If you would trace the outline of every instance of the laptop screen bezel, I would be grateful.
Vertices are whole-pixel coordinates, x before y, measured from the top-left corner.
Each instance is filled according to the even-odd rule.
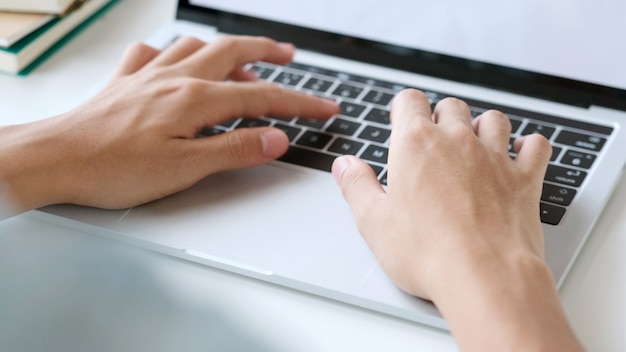
[[[179,0],[175,18],[214,26],[221,32],[234,34],[267,36],[277,40],[293,43],[299,48],[406,71],[490,88],[586,108],[592,105],[601,106],[626,111],[626,90],[524,70],[518,69],[422,50],[415,49],[317,30],[219,10],[191,5],[188,0]]]

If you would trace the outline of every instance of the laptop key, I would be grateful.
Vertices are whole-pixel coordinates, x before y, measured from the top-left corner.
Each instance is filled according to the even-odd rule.
[[[358,118],[362,113],[365,109],[365,106],[363,105],[358,104],[345,101],[343,101],[339,104],[340,106],[340,111],[339,113],[344,116]]]
[[[275,70],[272,68],[264,66],[256,65],[256,64],[252,66],[252,69],[256,74],[259,79],[266,80]]]
[[[377,108],[372,108],[366,115],[364,119],[366,120],[388,125],[390,124],[390,113],[389,111]]]
[[[323,120],[310,118],[297,118],[296,123],[296,124],[304,126],[309,127],[320,129],[326,124],[327,120]]]
[[[542,125],[534,123],[528,123],[524,130],[523,129],[522,135],[527,135],[535,133],[541,134],[548,139],[551,137],[555,130],[555,128]]]
[[[562,207],[541,202],[540,205],[540,217],[542,222],[552,225],[558,225],[562,218],[565,213],[566,209]]]
[[[569,205],[577,192],[576,190],[571,188],[545,183],[543,185],[541,200],[552,203],[565,206]]]
[[[522,121],[514,118],[509,117],[510,122],[512,127],[511,133],[516,133],[517,131],[520,127],[522,123]]]
[[[196,135],[196,138],[208,137],[217,135],[226,132],[224,131],[226,130],[215,127],[209,127],[201,129]]]
[[[244,118],[234,127],[237,128],[249,128],[258,127],[269,126],[271,123],[268,121],[259,119],[249,118]]]
[[[393,95],[376,90],[372,89],[365,96],[362,100],[368,102],[380,105],[385,106],[390,102],[393,97]]]
[[[572,132],[568,131],[561,131],[555,140],[558,143],[576,147],[593,151],[600,151],[606,141],[605,138],[579,133]]]
[[[349,121],[344,119],[336,118],[326,129],[327,132],[331,132],[336,133],[347,135],[353,135],[357,130],[360,126],[360,124],[355,122]]]
[[[389,138],[391,131],[387,129],[373,126],[366,126],[363,130],[359,135],[359,138],[365,139],[380,143],[384,143]]]
[[[335,158],[335,156],[294,146],[290,146],[286,153],[278,159],[280,161],[324,171],[330,172],[332,164]]]
[[[342,138],[338,138],[328,147],[328,151],[333,152],[338,154],[342,154],[347,155],[347,154],[356,155],[364,145],[364,143],[358,142],[353,140]]]
[[[300,74],[283,71],[275,78],[274,77],[274,82],[277,83],[289,86],[296,86],[304,76],[304,75]]]
[[[316,132],[310,131],[306,131],[296,142],[296,144],[313,148],[319,149],[323,149],[328,143],[332,138],[332,136],[327,134]]]
[[[311,90],[322,93],[326,92],[329,89],[333,82],[328,80],[322,79],[320,78],[310,77],[303,86],[303,88]]]
[[[332,94],[343,98],[347,98],[354,99],[360,95],[363,90],[363,88],[344,83],[342,84],[341,84],[334,90]]]
[[[368,165],[372,168],[374,172],[377,176],[381,174],[384,168],[380,166],[368,163]]]
[[[581,185],[587,174],[585,171],[577,170],[554,165],[548,165],[548,168],[544,178],[547,181],[577,187]]]
[[[291,126],[280,123],[276,123],[272,126],[285,132],[288,137],[289,141],[294,141],[298,134],[300,133],[301,129],[296,127]]]
[[[567,150],[561,160],[561,163],[578,167],[582,168],[589,169],[595,160],[596,156],[592,154],[584,153],[572,150]]]
[[[388,148],[378,146],[374,145],[371,145],[359,156],[363,159],[385,164],[387,163],[388,153]]]

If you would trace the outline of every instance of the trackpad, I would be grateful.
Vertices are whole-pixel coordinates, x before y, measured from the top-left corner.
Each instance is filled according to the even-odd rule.
[[[356,229],[350,209],[343,199],[331,174],[312,170],[305,170],[278,163],[252,169],[227,172],[210,176],[194,186],[178,194],[133,209],[120,220],[116,226],[120,232],[149,241],[166,244],[235,261],[264,270],[317,283],[356,287],[375,265],[375,259]]]

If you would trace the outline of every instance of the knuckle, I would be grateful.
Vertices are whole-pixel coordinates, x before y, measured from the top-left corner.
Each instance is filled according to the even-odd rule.
[[[446,97],[437,103],[438,107],[440,105],[445,105],[456,106],[465,109],[469,109],[469,108],[465,101],[462,100],[454,97]]]
[[[245,139],[243,131],[234,131],[227,134],[227,149],[226,149],[230,158],[234,161],[239,161],[243,159],[247,159],[250,153],[250,143]]]
[[[178,45],[191,46],[200,46],[206,44],[205,42],[201,40],[196,37],[188,35],[186,35],[174,41],[176,42],[174,43]]]
[[[510,120],[507,115],[498,110],[492,110],[494,109],[483,112],[481,115],[480,119],[489,119],[496,122],[497,126],[500,126],[502,130],[510,131],[512,127]]]

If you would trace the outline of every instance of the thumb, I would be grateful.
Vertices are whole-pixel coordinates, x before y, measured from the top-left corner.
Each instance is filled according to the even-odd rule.
[[[340,187],[343,196],[352,209],[358,227],[363,228],[374,210],[379,196],[384,195],[385,191],[378,180],[372,168],[366,163],[354,156],[347,155],[336,158],[332,166],[332,173]]]
[[[288,148],[289,142],[288,138],[285,133],[275,128],[263,127],[261,128],[243,128],[217,135],[200,139],[197,145],[201,150],[204,159],[210,161],[204,164],[210,169],[204,171],[208,174],[221,171],[257,166],[274,160],[286,152]]]

